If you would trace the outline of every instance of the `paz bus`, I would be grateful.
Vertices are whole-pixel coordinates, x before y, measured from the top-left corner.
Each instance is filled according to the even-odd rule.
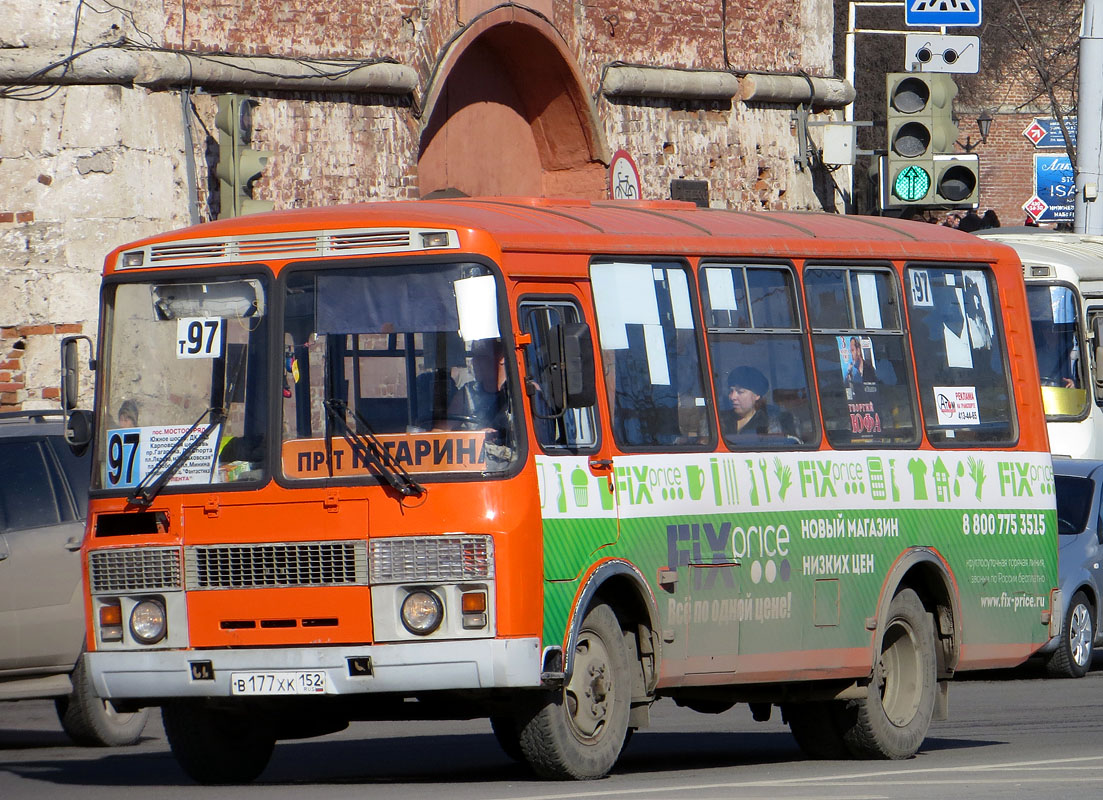
[[[1022,262],[1034,339],[1038,357],[1043,400],[1052,454],[1071,458],[1103,459],[1103,377],[1099,372],[1103,355],[1097,350],[1103,343],[1103,236],[1051,231],[1046,228],[994,229],[978,234],[987,239],[1005,243],[1016,250]]]
[[[745,702],[760,721],[778,712],[811,757],[905,758],[917,752],[932,720],[947,714],[947,682],[959,671],[1019,665],[1059,630],[1054,485],[1020,264],[1012,249],[944,228],[892,220],[795,212],[743,213],[665,202],[485,198],[381,203],[259,214],[205,224],[121,246],[105,259],[94,412],[74,408],[84,343],[63,342],[64,395],[73,446],[92,446],[95,472],[84,553],[88,594],[87,669],[99,694],[121,708],[159,706],[174,757],[198,782],[249,782],[265,768],[277,740],[333,733],[358,720],[487,718],[504,750],[546,778],[587,779],[605,775],[659,698],[711,714]]]

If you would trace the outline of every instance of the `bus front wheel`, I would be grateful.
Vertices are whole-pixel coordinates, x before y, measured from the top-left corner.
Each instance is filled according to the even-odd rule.
[[[626,739],[632,683],[628,652],[622,630],[615,614],[607,604],[595,605],[585,616],[574,646],[574,664],[570,679],[561,690],[544,694],[520,723],[520,743],[525,759],[539,776],[554,779],[592,779],[604,777],[616,762]]]
[[[185,701],[165,705],[162,709],[163,726],[173,755],[187,774],[200,784],[234,784],[251,782],[262,773],[269,761],[274,748],[275,739],[265,727],[244,713],[235,713]]]
[[[905,588],[892,599],[877,661],[866,698],[848,702],[842,712],[843,718],[838,721],[848,750],[858,758],[901,759],[913,756],[923,742],[933,715],[936,696],[936,644],[932,618],[915,592]]]

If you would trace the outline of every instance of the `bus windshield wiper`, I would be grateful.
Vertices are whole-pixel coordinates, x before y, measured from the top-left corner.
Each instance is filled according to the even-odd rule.
[[[353,430],[346,420],[346,414],[349,410],[348,405],[342,400],[331,398],[323,402],[331,419],[338,423],[345,438],[361,459],[374,465],[389,485],[404,497],[419,496],[427,491],[426,487],[414,480],[409,474],[387,451],[385,447],[372,430],[366,420],[356,410],[352,411],[353,416],[362,428],[362,431]]]
[[[128,498],[129,503],[146,508],[163,487],[190,457],[203,443],[214,429],[225,420],[225,411],[220,408],[209,408],[172,444],[158,462],[142,479]],[[197,428],[209,413],[211,420],[195,439],[174,458],[169,459]]]

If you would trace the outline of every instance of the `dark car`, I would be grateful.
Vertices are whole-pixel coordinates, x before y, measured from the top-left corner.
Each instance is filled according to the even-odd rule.
[[[1059,538],[1059,581],[1064,602],[1061,633],[1042,648],[1048,672],[1052,675],[1066,677],[1082,677],[1090,669],[1095,646],[1103,641],[1100,634],[1101,609],[1100,590],[1103,585],[1103,526],[1101,498],[1103,487],[1103,461],[1054,459],[1054,466]]]
[[[61,413],[39,412],[0,413],[0,701],[53,697],[63,729],[79,744],[105,746],[137,743],[148,718],[148,709],[123,714],[96,696],[81,666],[85,627],[80,551],[84,530],[91,463],[87,453],[76,456],[65,442]]]

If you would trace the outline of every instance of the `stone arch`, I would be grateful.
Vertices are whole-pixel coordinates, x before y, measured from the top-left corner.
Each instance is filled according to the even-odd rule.
[[[582,87],[578,69],[557,31],[544,18],[515,7],[496,9],[474,23],[451,46],[435,76],[426,97],[419,146],[418,179],[420,196],[445,192],[479,196],[541,195],[597,199],[606,196],[608,152],[593,104]]]

